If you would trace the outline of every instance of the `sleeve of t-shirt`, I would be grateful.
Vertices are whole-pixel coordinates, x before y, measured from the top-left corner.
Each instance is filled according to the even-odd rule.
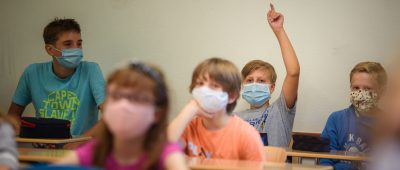
[[[79,163],[81,166],[85,166],[87,167],[92,165],[93,155],[94,149],[96,142],[94,140],[90,140],[92,141],[89,141],[77,148],[75,151],[78,157]]]
[[[241,152],[240,157],[241,160],[263,161],[265,160],[264,147],[260,136],[258,132],[252,127],[250,128],[241,128],[242,130],[241,135],[242,135],[241,139],[241,143],[236,147],[240,147]]]
[[[294,105],[292,108],[288,108],[286,102],[285,97],[283,93],[283,90],[280,94],[280,95],[276,102],[277,102],[278,108],[280,109],[284,109],[282,110],[284,113],[288,113],[290,115],[294,115],[296,111],[297,101],[297,97]]]
[[[168,156],[174,153],[182,153],[182,150],[180,146],[176,143],[168,143],[164,148],[161,154],[160,159],[160,166],[161,164],[164,168],[165,167],[165,163],[167,158],[168,158]]]
[[[4,165],[10,168],[11,169],[17,169],[18,167],[17,151],[14,137],[15,135],[13,130],[11,126],[10,125],[3,122],[0,122],[0,165]]]
[[[279,134],[282,136],[278,138],[275,139],[279,141],[274,145],[277,146],[287,147],[290,141],[295,116],[297,104],[297,98],[295,104],[291,110],[287,107],[284,94],[281,92],[279,97],[273,104],[273,109],[271,105],[271,113],[269,114],[279,114],[279,116],[275,115],[274,117],[275,119],[271,121],[279,121],[283,123],[284,129],[279,129],[285,133]],[[267,132],[271,130],[265,129]],[[274,139],[271,139],[271,145],[273,140]],[[270,127],[273,128],[277,128],[275,127]],[[264,127],[267,128],[267,126]]]
[[[321,135],[322,139],[323,138],[329,139],[330,143],[330,150],[338,150],[339,148],[337,141],[337,131],[334,114],[331,114],[328,119],[324,129]],[[337,160],[327,159],[321,159],[320,162],[321,165],[330,165],[332,166],[338,162]]]
[[[33,65],[29,65],[24,71],[20,78],[16,89],[14,95],[12,99],[12,102],[16,104],[21,106],[25,106],[29,104],[32,101],[31,92],[29,85],[30,83],[29,78],[29,74],[33,69],[34,66]]]
[[[99,66],[97,63],[92,63],[92,65],[90,68],[90,87],[92,92],[94,96],[95,101],[97,105],[98,106],[99,106],[104,102],[105,98],[105,81],[103,75]]]

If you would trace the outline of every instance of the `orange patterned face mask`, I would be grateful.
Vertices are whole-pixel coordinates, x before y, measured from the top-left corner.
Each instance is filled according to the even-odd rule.
[[[359,89],[361,90],[354,90],[350,92],[350,100],[352,104],[355,108],[358,113],[365,113],[369,111],[377,106],[377,101],[378,97],[377,93],[369,90]]]

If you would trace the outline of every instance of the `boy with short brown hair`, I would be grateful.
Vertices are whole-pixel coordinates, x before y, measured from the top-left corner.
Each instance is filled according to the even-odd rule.
[[[235,115],[231,114],[236,104],[240,91],[240,84],[241,80],[239,72],[236,66],[228,60],[217,58],[211,58],[200,63],[194,70],[190,87],[190,91],[193,97],[190,101],[173,121],[170,125],[168,130],[170,140],[175,141],[179,140],[183,141],[185,153],[191,157],[213,158],[222,159],[247,160],[264,161],[264,154],[262,142],[256,130],[246,122]]]

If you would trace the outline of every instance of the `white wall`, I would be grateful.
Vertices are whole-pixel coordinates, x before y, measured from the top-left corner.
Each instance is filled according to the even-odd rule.
[[[100,64],[106,76],[119,61],[134,57],[159,65],[165,72],[169,83],[173,103],[171,113],[173,118],[189,99],[188,88],[192,71],[197,63],[209,57],[218,56],[230,59],[240,68],[248,61],[254,59],[262,59],[271,63],[275,66],[278,76],[277,86],[281,87],[285,71],[277,42],[265,20],[266,9],[268,2],[263,0],[71,0],[67,1],[53,0],[0,0],[0,107],[7,110],[21,73],[28,64],[50,60],[44,50],[44,45],[41,36],[44,26],[55,17],[75,18],[81,25],[84,44],[85,59],[95,61]],[[274,0],[276,8],[285,15],[285,26],[296,50],[301,64],[301,75],[295,131],[321,131],[330,112],[343,108],[348,105],[349,70],[359,61],[370,60],[381,62],[387,66],[387,58],[393,55],[400,41],[399,0]],[[237,110],[243,110],[248,106],[241,100]],[[274,100],[281,91],[279,87],[273,97]],[[26,113],[34,113],[31,106]]]

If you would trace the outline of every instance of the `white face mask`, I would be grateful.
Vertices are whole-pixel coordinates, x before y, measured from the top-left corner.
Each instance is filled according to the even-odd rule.
[[[211,89],[207,86],[200,86],[202,87],[197,87],[193,89],[192,94],[193,98],[197,101],[202,109],[208,113],[213,114],[222,110],[225,109],[228,103],[228,95],[227,93],[223,91],[213,90]]]
[[[155,106],[146,106],[146,105],[129,102],[130,101],[120,99],[120,100],[111,103],[107,103],[105,107],[103,119],[113,135],[119,138],[124,139],[130,139],[142,136],[144,136],[147,131],[153,123],[155,119]]]

